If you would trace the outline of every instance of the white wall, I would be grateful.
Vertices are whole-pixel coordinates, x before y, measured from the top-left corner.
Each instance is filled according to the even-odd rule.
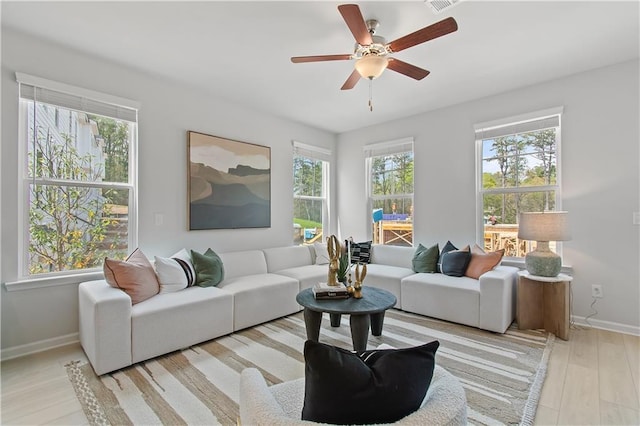
[[[577,318],[591,315],[591,284],[603,285],[604,296],[595,306],[598,313],[592,319],[595,325],[638,333],[640,329],[640,226],[632,225],[632,213],[640,211],[639,92],[639,64],[637,60],[600,69],[419,115],[342,134],[338,138],[338,202],[341,233],[360,240],[369,237],[364,189],[364,168],[363,145],[411,136],[415,138],[415,157],[414,244],[444,243],[449,239],[456,245],[474,243],[476,234],[474,124],[558,106],[565,106],[562,121],[562,208],[569,211],[573,240],[564,243],[564,263],[573,266],[573,313]]]
[[[184,246],[202,251],[208,247],[221,252],[292,244],[293,233],[292,170],[292,140],[334,149],[335,135],[331,133],[244,108],[193,88],[184,87],[40,40],[3,29],[2,34],[2,211],[2,283],[17,279],[17,165],[18,151],[17,140],[18,90],[14,75],[17,71],[138,101],[142,104],[139,113],[139,246],[148,257],[171,255]],[[262,229],[188,231],[186,186],[187,168],[186,130],[192,130],[271,147],[271,227]],[[77,283],[62,286],[9,292],[2,285],[2,350],[75,333],[78,329],[77,308]],[[164,214],[164,225],[154,226],[154,213]],[[335,229],[335,216],[330,219]]]

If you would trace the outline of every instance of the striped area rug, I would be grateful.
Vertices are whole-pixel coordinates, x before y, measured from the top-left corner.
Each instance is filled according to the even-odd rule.
[[[259,368],[270,385],[305,376],[302,350],[306,336],[302,312],[179,351],[100,377],[96,376],[90,365],[74,361],[67,365],[67,372],[90,423],[118,425],[185,424],[236,424],[238,416],[239,374],[245,367]],[[369,337],[369,349],[384,343],[400,348],[418,345],[437,339],[441,343],[435,361],[460,379],[467,393],[469,422],[473,424],[532,424],[546,370],[546,365],[554,336],[538,331],[522,331],[512,328],[502,335],[454,324],[396,310],[389,310],[386,315],[382,337]],[[319,341],[341,347],[352,348],[348,317],[343,315],[341,327],[332,328],[325,313]]]

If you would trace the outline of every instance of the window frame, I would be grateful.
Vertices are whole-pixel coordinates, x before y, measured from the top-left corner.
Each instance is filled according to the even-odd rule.
[[[373,206],[375,201],[382,201],[391,199],[404,198],[410,200],[412,208],[415,208],[414,196],[415,192],[415,159],[414,140],[413,136],[394,140],[364,145],[363,149],[365,158],[365,189],[367,200],[367,238],[374,241],[373,228]],[[373,158],[376,157],[390,156],[409,152],[413,154],[413,192],[409,193],[401,193],[385,195],[374,195],[372,181]],[[414,246],[415,210],[413,210],[411,224],[412,246]]]
[[[332,154],[331,150],[315,146],[302,143],[294,140],[292,143],[292,168],[294,163],[295,157],[304,157],[308,159],[322,162],[322,188],[320,196],[304,195],[300,195],[292,194],[294,202],[297,199],[301,200],[322,201],[322,230],[323,240],[329,236],[330,224],[330,171]]]
[[[563,106],[551,108],[476,124],[474,128],[475,135],[476,175],[476,240],[478,245],[484,249],[484,194],[516,194],[555,191],[554,211],[562,211],[561,149],[562,131],[562,122]],[[554,126],[557,130],[555,135],[556,177],[555,184],[528,186],[502,187],[498,189],[483,189],[483,140],[535,131],[540,131]],[[518,262],[524,262],[524,256],[505,256],[505,259]],[[562,257],[562,242],[555,242],[555,252]],[[544,126],[545,121],[557,119],[557,125],[551,126]]]
[[[138,246],[138,168],[137,164],[138,152],[138,111],[141,105],[135,101],[22,73],[16,72],[16,80],[18,84],[18,158],[19,162],[18,169],[19,186],[17,207],[19,236],[18,241],[18,280],[15,284],[25,282],[34,282],[44,287],[67,277],[79,276],[101,272],[100,267],[29,274],[30,221],[29,217],[30,205],[30,185],[34,183],[46,185],[77,187],[86,187],[100,189],[121,189],[129,191],[127,243],[129,252]],[[97,182],[29,176],[29,144],[25,142],[28,136],[27,110],[29,101],[95,115],[99,115],[127,122],[132,126],[130,139],[128,165],[128,182]],[[37,98],[36,92],[40,90],[54,95],[60,95],[60,99],[49,102]],[[22,96],[23,87],[27,95]],[[33,97],[28,97],[30,91]]]

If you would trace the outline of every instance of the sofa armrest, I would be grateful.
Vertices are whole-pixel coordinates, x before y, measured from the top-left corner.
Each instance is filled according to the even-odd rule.
[[[131,309],[132,305],[130,297],[122,290],[110,287],[104,280],[83,282],[79,286],[79,326],[80,342],[96,374],[100,375],[132,364],[131,335]]]
[[[518,268],[509,266],[499,266],[492,270],[487,272],[480,276],[479,280],[480,292],[480,309],[479,328],[497,332],[503,334],[513,321],[516,314],[516,288]]]

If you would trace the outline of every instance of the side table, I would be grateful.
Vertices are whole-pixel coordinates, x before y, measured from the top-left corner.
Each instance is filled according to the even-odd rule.
[[[556,277],[544,277],[531,275],[526,271],[520,271],[519,276],[517,294],[517,313],[516,318],[519,329],[543,329],[554,334],[559,338],[565,340],[569,340],[570,310],[570,283],[574,278],[565,274],[560,274]]]

